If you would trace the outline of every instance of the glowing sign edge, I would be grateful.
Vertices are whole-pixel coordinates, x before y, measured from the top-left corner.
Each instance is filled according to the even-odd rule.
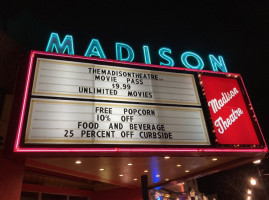
[[[70,152],[92,152],[99,153],[97,152],[112,153],[118,153],[120,152],[125,153],[158,152],[165,152],[169,153],[176,152],[196,153],[197,152],[216,152],[214,153],[221,152],[225,153],[230,152],[241,152],[266,153],[268,150],[265,140],[258,122],[257,122],[262,138],[264,142],[264,148],[257,149],[253,148],[236,149],[230,148],[152,148],[154,147],[148,148],[89,148],[70,148],[66,147],[52,148],[47,148],[29,147],[25,148],[20,146],[23,122],[24,121],[26,105],[29,91],[30,82],[32,71],[33,65],[33,61],[36,55],[42,55],[58,57],[74,58],[86,60],[99,61],[110,63],[123,64],[127,65],[142,66],[156,68],[171,69],[171,67],[140,63],[119,61],[115,60],[95,58],[85,57],[81,56],[64,54],[52,53],[40,51],[31,51],[28,67],[25,87],[23,97],[18,126],[13,152],[18,152],[24,153],[35,152]],[[249,97],[242,79],[241,75],[236,73],[214,72],[207,70],[197,70],[175,67],[173,69],[203,73],[204,72],[214,74],[221,74],[228,75],[239,76],[241,80],[248,99],[250,103]]]

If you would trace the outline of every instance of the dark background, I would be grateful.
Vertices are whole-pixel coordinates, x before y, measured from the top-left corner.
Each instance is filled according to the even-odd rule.
[[[89,1],[84,0],[68,1],[15,1],[2,2],[0,6],[0,29],[20,44],[26,56],[31,49],[45,51],[51,31],[59,34],[61,40],[68,34],[73,36],[76,56],[84,54],[92,38],[97,38],[100,42],[108,59],[115,59],[115,42],[121,42],[129,44],[135,51],[135,61],[144,63],[142,49],[143,44],[149,46],[153,64],[158,64],[162,61],[158,54],[159,47],[169,47],[172,51],[172,57],[177,67],[183,67],[180,58],[181,54],[186,51],[195,52],[203,58],[205,65],[204,69],[211,70],[208,55],[212,54],[216,56],[223,55],[228,72],[241,73],[265,138],[269,143],[269,119],[268,115],[269,109],[268,97],[269,85],[268,73],[269,63],[269,1],[250,1],[246,0],[226,1],[203,1],[145,1],[141,3],[137,1]]]
[[[180,61],[181,54],[186,51],[193,51],[203,58],[205,65],[205,69],[211,70],[208,56],[211,52],[214,56],[223,55],[228,71],[241,74],[252,102],[265,137],[269,142],[268,109],[267,95],[269,83],[268,75],[269,61],[269,5],[268,1],[189,1],[154,1],[141,3],[134,1],[86,1],[78,0],[74,1],[9,1],[0,7],[0,28],[22,45],[26,54],[32,49],[45,51],[51,31],[59,34],[61,40],[68,34],[72,35],[74,39],[75,54],[83,56],[92,38],[97,38],[100,42],[108,59],[115,59],[115,42],[121,42],[129,44],[135,51],[135,62],[143,62],[142,45],[149,45],[153,64],[158,64],[162,61],[158,54],[159,47],[167,47],[172,49],[172,57],[175,61],[175,66],[184,67]]]

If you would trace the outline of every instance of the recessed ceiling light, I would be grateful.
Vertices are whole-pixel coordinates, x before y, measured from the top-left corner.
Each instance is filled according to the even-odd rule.
[[[252,162],[255,164],[260,164],[261,162],[261,160],[256,160]]]
[[[166,177],[165,181],[169,181],[168,177],[167,179]]]
[[[212,161],[217,161],[219,159],[216,158],[212,158]]]
[[[82,161],[78,160],[74,163],[79,164],[81,164],[81,162]]]
[[[157,173],[156,177],[160,177],[159,173],[158,175]]]
[[[181,167],[181,164],[177,164],[177,167]]]
[[[144,170],[145,173],[149,172],[147,171],[149,170]]]
[[[120,177],[124,176],[122,175],[124,174],[119,174]]]
[[[134,165],[131,163],[126,164],[129,166],[130,166]]]
[[[165,156],[164,159],[169,159],[170,157],[169,156]]]
[[[185,170],[186,174],[187,173],[191,172],[189,170]]]
[[[104,168],[100,168],[99,171],[104,171]]]
[[[136,181],[139,179],[135,178],[132,180]]]

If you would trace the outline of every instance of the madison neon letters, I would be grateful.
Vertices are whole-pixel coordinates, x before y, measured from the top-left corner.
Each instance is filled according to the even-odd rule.
[[[51,33],[47,46],[46,51],[49,52],[66,53],[72,55],[76,54],[74,53],[73,36],[71,35],[66,35],[62,41],[57,33]],[[186,68],[198,70],[202,70],[204,67],[204,62],[202,58],[197,54],[193,52],[187,51],[182,54],[180,58],[181,62]],[[135,53],[132,47],[126,43],[116,42],[115,47],[116,60],[123,61],[132,62],[135,58]],[[88,57],[92,57],[92,56],[100,58],[106,59],[105,53],[98,39],[92,39],[84,55],[84,56]],[[175,61],[172,57],[172,49],[165,47],[161,47],[158,51],[159,57],[161,58],[160,65],[173,67],[175,65]],[[222,56],[216,57],[210,53],[208,57],[210,62],[212,70],[215,71],[227,72],[227,69],[224,60]],[[144,62],[147,64],[151,64],[151,58],[149,46],[145,45],[142,48],[143,52]],[[195,65],[190,62],[190,58],[197,64]]]

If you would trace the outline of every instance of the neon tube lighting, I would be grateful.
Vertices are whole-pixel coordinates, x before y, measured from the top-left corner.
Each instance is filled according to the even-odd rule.
[[[182,149],[162,148],[18,148],[16,152],[67,152],[71,153],[72,152],[100,152],[115,153],[120,152],[124,153],[136,152],[134,153],[145,152],[159,152],[157,153],[166,152],[174,152],[181,153],[185,152],[189,153],[200,152],[208,152],[206,153],[214,152],[218,153],[231,152],[249,152],[247,153],[256,152],[267,152],[267,150],[265,149],[197,149],[193,148],[187,149]]]
[[[156,68],[171,69],[170,67],[148,64],[119,61],[107,59],[93,58],[63,54],[58,54],[46,52],[36,51],[32,51],[30,55],[30,61],[28,67],[27,75],[22,104],[16,138],[14,148],[14,152],[67,152],[71,153],[72,152],[97,152],[112,153],[123,152],[121,153],[128,152],[160,152],[158,153],[165,152],[190,152],[188,153],[195,152],[228,152],[267,152],[268,150],[266,143],[264,148],[257,149],[247,148],[243,149],[221,148],[153,148],[155,147],[149,148],[59,148],[32,148],[26,147],[28,148],[22,148],[19,146],[20,144],[23,122],[24,121],[27,99],[29,91],[30,81],[32,72],[33,64],[33,60],[36,55],[45,55],[57,57],[62,57],[78,59],[86,60],[99,61],[110,63],[122,64],[126,64],[134,66],[142,66]],[[248,99],[250,103],[249,97],[246,91],[246,89],[240,74],[232,73],[218,72],[214,72],[206,70],[197,70],[175,67],[172,68],[178,70],[195,72],[204,73],[202,72],[213,74],[219,74],[239,76],[241,80]],[[265,141],[260,128],[258,122],[257,122],[263,141]]]
[[[20,116],[18,129],[16,138],[15,142],[14,151],[17,151],[19,148],[19,143],[21,138],[21,134],[23,122],[25,113],[25,109],[27,100],[27,96],[28,96],[30,80],[31,76],[33,61],[34,56],[34,52],[31,52],[30,58],[30,62],[28,68],[26,83],[24,93],[22,107]]]
[[[32,51],[32,53],[38,55],[38,54],[43,55],[45,55],[57,57],[62,57],[78,59],[89,60],[96,61],[100,61],[109,63],[124,64],[136,66],[142,66],[156,68],[177,70],[194,72],[207,73],[216,74],[231,75],[235,75],[240,76],[240,74],[236,73],[230,73],[217,71],[203,70],[198,70],[185,68],[179,67],[174,67],[162,66],[153,64],[149,64],[133,62],[120,61],[118,60],[106,59],[91,57],[87,57],[76,55],[62,54],[58,53],[54,53],[39,51]]]

